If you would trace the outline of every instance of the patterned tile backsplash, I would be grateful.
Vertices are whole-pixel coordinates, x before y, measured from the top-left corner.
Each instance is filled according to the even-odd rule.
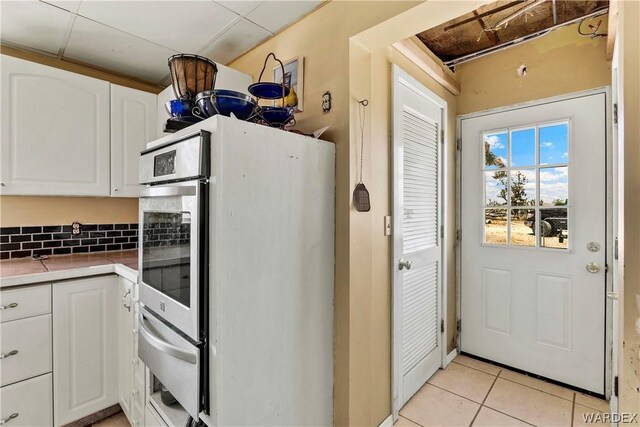
[[[8,227],[0,227],[0,259],[19,258],[37,256],[110,251],[132,249],[137,248],[138,236],[138,224],[82,224],[80,234],[72,235],[72,225],[36,226]]]

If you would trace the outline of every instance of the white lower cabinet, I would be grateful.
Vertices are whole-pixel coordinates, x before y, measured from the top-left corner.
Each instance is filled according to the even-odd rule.
[[[52,375],[50,373],[23,381],[0,388],[0,424],[10,427],[20,427],[51,426],[53,417],[52,402]]]
[[[119,351],[118,363],[119,367],[119,402],[132,427],[144,426],[144,410],[145,396],[144,366],[137,355],[137,318],[138,308],[136,303],[137,299],[137,285],[122,277],[118,277],[119,302],[118,313],[118,329]]]
[[[51,314],[38,316],[5,322],[0,325],[0,380],[0,387],[50,372],[52,365],[51,350],[52,346],[51,339]]]
[[[115,281],[117,276],[104,276],[57,283],[53,285],[53,342],[54,406],[55,426],[61,426],[89,415],[118,403],[118,320],[118,287]]]
[[[146,402],[145,367],[137,355],[137,285],[121,276],[110,275],[4,290],[0,292],[0,300],[7,307],[0,323],[0,370],[0,426],[19,427],[62,426],[119,403],[133,427],[145,426],[145,406]]]

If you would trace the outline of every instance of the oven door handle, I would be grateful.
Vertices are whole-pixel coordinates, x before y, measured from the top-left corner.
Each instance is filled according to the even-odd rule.
[[[195,196],[197,193],[197,186],[193,185],[187,186],[168,186],[146,187],[141,190],[141,197],[161,197],[184,196]]]
[[[139,315],[139,331],[144,340],[158,350],[164,353],[192,364],[197,364],[197,355],[193,353],[171,344],[159,338],[148,329],[145,325],[147,321],[141,312]]]

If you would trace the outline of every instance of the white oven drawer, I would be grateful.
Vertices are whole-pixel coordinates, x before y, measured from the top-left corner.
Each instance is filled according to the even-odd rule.
[[[30,427],[51,426],[53,423],[52,400],[52,374],[47,374],[0,388],[0,420],[4,420],[3,427]]]
[[[0,322],[8,321],[50,313],[51,311],[51,284],[41,285],[4,290],[0,291]]]
[[[200,403],[200,350],[152,315],[142,309],[139,318],[138,352],[141,359],[148,368],[171,393],[192,417],[197,418],[201,408]]]
[[[51,356],[52,348],[51,314],[44,315],[6,322],[0,324],[0,364],[0,387],[52,371],[52,360]]]

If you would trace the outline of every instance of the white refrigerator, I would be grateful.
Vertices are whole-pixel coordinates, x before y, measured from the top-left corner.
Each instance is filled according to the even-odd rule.
[[[202,373],[200,389],[208,388],[208,403],[198,417],[209,426],[328,426],[332,424],[333,402],[333,349],[335,150],[332,143],[222,116],[216,116],[148,144],[148,149],[163,147],[201,130],[210,133],[210,168],[208,182],[208,237],[207,296],[202,308],[209,314],[206,346],[208,363],[197,368]],[[179,371],[177,359],[175,370],[167,363],[159,364],[149,363],[150,374],[160,377]],[[163,412],[152,383],[148,403]],[[178,379],[177,388],[190,387]],[[146,343],[147,351],[156,351]]]

